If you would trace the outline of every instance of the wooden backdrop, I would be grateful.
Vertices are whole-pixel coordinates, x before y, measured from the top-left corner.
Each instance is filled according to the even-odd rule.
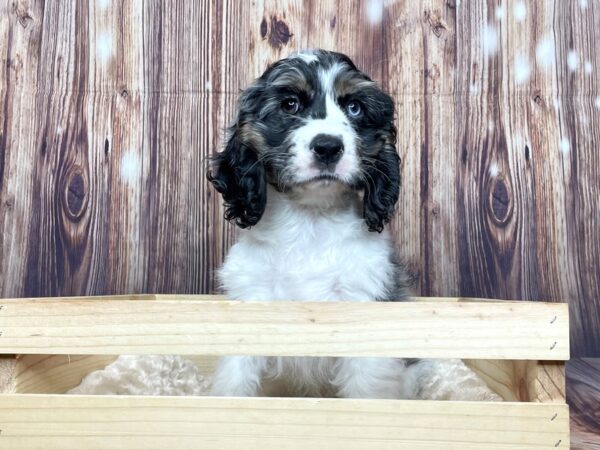
[[[573,355],[600,356],[600,209],[598,204],[600,189],[600,2],[571,0],[523,2],[486,0],[374,1],[135,1],[0,1],[0,297],[153,292],[204,293],[215,290],[214,272],[238,231],[223,221],[221,202],[204,178],[206,157],[221,146],[224,126],[233,118],[238,93],[271,62],[299,48],[321,47],[345,52],[396,98],[403,181],[401,200],[392,229],[399,249],[418,280],[417,290],[421,295],[490,297],[512,299],[567,300],[572,304]]]
[[[0,297],[107,294],[153,292],[206,293],[215,291],[214,273],[238,231],[223,221],[221,202],[204,178],[206,157],[221,146],[224,127],[233,118],[238,93],[271,62],[299,48],[320,47],[345,52],[396,98],[403,181],[401,200],[392,228],[399,250],[418,279],[417,293],[435,296],[470,296],[553,301],[568,300],[571,305],[573,356],[600,357],[600,4],[600,0],[497,0],[349,1],[345,0],[229,1],[0,0]],[[598,412],[589,401],[598,390],[598,360],[582,359],[573,362],[569,387],[575,428],[598,433]],[[600,448],[588,434],[579,434],[581,449]]]

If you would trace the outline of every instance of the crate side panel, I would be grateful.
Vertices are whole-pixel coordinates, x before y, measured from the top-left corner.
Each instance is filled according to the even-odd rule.
[[[0,398],[0,419],[3,429],[0,439],[3,447],[16,450],[38,448],[43,443],[43,449],[110,449],[143,448],[148,450],[209,449],[219,448],[274,449],[385,449],[389,448],[410,449],[545,449],[568,448],[568,408],[565,404],[443,402],[370,400],[254,398],[146,397],[15,395],[5,395]]]

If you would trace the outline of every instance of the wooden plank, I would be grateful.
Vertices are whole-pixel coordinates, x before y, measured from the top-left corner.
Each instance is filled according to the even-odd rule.
[[[600,399],[600,358],[584,358],[571,360],[567,364],[568,396],[571,407],[571,414],[572,446],[573,450],[600,450]]]
[[[278,449],[295,450],[340,448],[362,450],[386,449],[423,450],[441,449],[462,450],[513,449],[517,450],[569,448],[568,406],[555,404],[442,402],[380,400],[251,398],[89,396],[5,395],[0,397],[0,442],[4,448],[15,450],[36,448],[70,450],[118,450],[136,448],[148,450],[219,449]]]
[[[565,362],[549,361],[521,361],[499,360],[465,360],[465,364],[473,370],[486,384],[506,401],[513,401],[555,403],[565,403]]]
[[[593,198],[600,185],[595,142],[599,141],[600,62],[597,49],[600,9],[596,2],[559,2],[553,8],[544,2],[530,2],[521,21],[513,16],[515,2],[423,0],[416,3],[386,2],[292,1],[159,3],[130,1],[116,2],[4,2],[0,4],[0,58],[6,66],[0,80],[0,296],[77,295],[128,292],[213,292],[214,274],[238,231],[224,223],[220,199],[201,176],[207,156],[222,145],[223,127],[235,116],[237,93],[264,70],[266,64],[298,48],[319,45],[347,52],[396,98],[403,183],[398,211],[391,228],[410,271],[420,275],[418,289],[422,295],[464,295],[530,299],[569,298],[573,305],[573,345],[576,354],[600,355],[600,284],[594,270],[600,251],[597,241],[599,205]],[[514,81],[518,56],[524,56],[531,74],[522,84]],[[550,45],[549,66],[536,63],[536,47],[545,41]],[[485,29],[498,38],[498,49],[492,56],[485,51]],[[566,62],[571,51],[580,59],[578,69],[570,70]]]
[[[398,303],[296,302],[168,301],[100,301],[4,300],[0,305],[0,353],[44,354],[50,350],[56,354],[245,354],[294,356],[381,356],[488,359],[538,359],[563,360],[569,358],[568,313],[567,304],[510,302],[502,303],[402,302]]]

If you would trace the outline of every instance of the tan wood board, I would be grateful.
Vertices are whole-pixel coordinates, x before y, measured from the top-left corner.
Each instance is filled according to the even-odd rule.
[[[371,400],[252,398],[85,396],[6,395],[0,397],[0,445],[11,450],[42,448],[46,450],[109,450],[139,448],[148,450],[211,449],[285,449],[292,450],[345,448],[354,450],[395,449],[413,450],[428,449],[463,450],[512,449],[516,450],[569,448],[568,405],[524,403],[490,403]]]
[[[243,302],[217,301],[159,301],[155,300],[123,301],[116,300],[102,301],[3,300],[0,304],[0,353],[43,354],[202,354],[210,355],[245,354],[292,356],[380,356],[491,359],[535,359],[564,360],[569,358],[568,315],[567,304],[511,302],[496,303],[426,302],[389,303],[383,302],[354,303],[342,302]]]
[[[225,127],[235,118],[239,93],[272,62],[300,48],[322,47],[347,53],[357,65],[390,92],[396,101],[399,152],[403,160],[401,197],[390,227],[399,254],[416,277],[419,295],[464,295],[527,300],[567,300],[572,304],[573,355],[600,356],[600,284],[597,272],[600,203],[595,200],[600,186],[597,143],[600,139],[600,61],[597,44],[600,40],[600,7],[596,1],[556,1],[528,1],[522,21],[513,16],[516,1],[469,0],[376,1],[288,0],[251,2],[29,1],[0,1],[0,58],[4,66],[0,80],[0,297],[15,297],[150,292],[210,293],[216,291],[215,273],[239,231],[223,219],[222,200],[203,177],[207,157],[222,146]],[[549,66],[537,64],[537,46],[545,43],[552,48]],[[516,66],[524,58],[531,76],[520,84],[515,80]],[[485,37],[498,37],[496,54],[486,54]],[[574,72],[566,63],[572,51],[581,62]]]

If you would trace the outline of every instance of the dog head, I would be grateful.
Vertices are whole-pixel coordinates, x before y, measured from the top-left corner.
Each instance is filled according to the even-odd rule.
[[[319,192],[334,195],[341,190],[353,190],[363,195],[363,215],[370,231],[381,231],[391,217],[398,198],[400,178],[399,167],[400,160],[395,147],[394,105],[392,99],[384,92],[345,55],[322,50],[297,53],[273,64],[241,95],[237,120],[229,130],[226,148],[215,156],[208,178],[223,196],[226,204],[226,220],[233,220],[242,228],[254,225],[259,221],[266,207],[268,183],[281,192],[296,196],[309,195],[319,198]]]

